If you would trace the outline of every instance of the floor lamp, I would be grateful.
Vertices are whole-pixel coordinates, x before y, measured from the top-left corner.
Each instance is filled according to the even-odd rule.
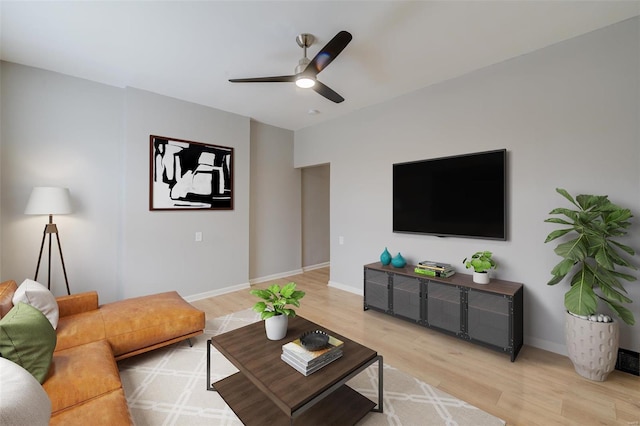
[[[52,234],[55,234],[59,251],[63,271],[68,294],[70,295],[69,285],[57,227],[53,220],[53,214],[67,214],[71,213],[70,194],[68,188],[48,187],[34,187],[31,194],[25,210],[25,214],[32,215],[49,215],[49,222],[45,226],[42,239],[38,261],[34,279],[37,281],[38,274],[42,257],[46,237],[48,236],[48,289],[51,290],[51,254]]]

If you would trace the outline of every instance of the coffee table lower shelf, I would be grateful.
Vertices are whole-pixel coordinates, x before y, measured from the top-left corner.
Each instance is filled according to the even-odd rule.
[[[249,380],[239,372],[212,384],[215,389],[245,425],[249,426],[278,425],[351,425],[356,423],[374,408],[377,404],[346,385],[342,386],[299,416],[292,420]]]

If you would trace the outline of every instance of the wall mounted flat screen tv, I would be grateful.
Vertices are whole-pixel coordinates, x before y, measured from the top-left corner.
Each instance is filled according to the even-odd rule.
[[[426,234],[430,235],[499,240],[506,240],[507,219],[506,214],[506,149],[403,163],[393,164],[393,232]]]

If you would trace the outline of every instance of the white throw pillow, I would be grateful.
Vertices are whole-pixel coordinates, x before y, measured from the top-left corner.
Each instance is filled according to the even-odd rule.
[[[57,327],[59,316],[59,310],[57,302],[54,296],[48,289],[38,282],[26,278],[18,288],[14,294],[12,301],[14,306],[21,302],[28,304],[37,309],[44,314],[51,323],[55,330]]]
[[[0,425],[11,426],[33,425],[35,426],[48,425],[51,417],[51,402],[47,394],[41,385],[29,372],[13,362],[0,357]]]

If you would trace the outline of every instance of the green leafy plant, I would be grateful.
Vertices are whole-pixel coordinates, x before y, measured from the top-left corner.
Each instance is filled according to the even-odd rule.
[[[571,288],[566,292],[564,302],[566,309],[576,315],[595,315],[599,299],[609,306],[611,310],[627,324],[632,325],[636,322],[631,311],[624,307],[621,303],[632,303],[631,299],[626,296],[627,292],[620,280],[635,281],[637,277],[617,271],[615,267],[636,268],[622,256],[619,250],[634,257],[635,250],[611,238],[625,236],[630,225],[629,219],[633,217],[631,211],[620,207],[612,203],[607,196],[587,195],[578,195],[575,199],[565,190],[559,188],[555,190],[578,209],[574,210],[566,208],[558,208],[551,210],[550,215],[561,215],[566,218],[550,217],[545,222],[566,226],[550,233],[546,238],[545,243],[570,234],[571,239],[556,246],[555,253],[564,259],[551,270],[553,277],[547,285],[554,285],[562,281],[566,275],[575,270],[570,282]]]
[[[463,261],[463,263],[467,269],[472,268],[475,270],[473,271],[480,273],[485,272],[493,268],[497,268],[497,264],[492,258],[492,252],[486,251],[479,251],[472,255],[470,259],[466,258]]]
[[[286,307],[291,304],[296,307],[300,307],[300,299],[304,298],[305,292],[297,290],[295,282],[291,282],[281,287],[277,284],[273,284],[266,289],[256,289],[250,290],[250,294],[254,295],[264,300],[258,302],[253,306],[253,310],[261,314],[262,320],[278,315],[286,315],[289,317],[295,317],[296,313],[294,309]]]

